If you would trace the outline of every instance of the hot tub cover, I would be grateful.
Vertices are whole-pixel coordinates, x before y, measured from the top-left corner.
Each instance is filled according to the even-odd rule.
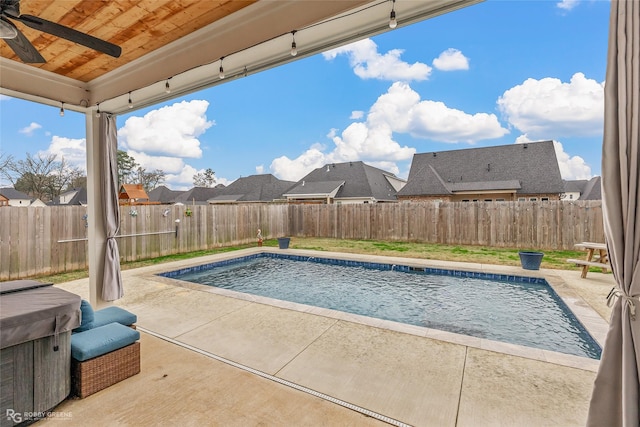
[[[45,284],[30,280],[0,282],[0,348],[4,348],[41,338],[54,335],[71,330],[80,325],[81,316],[80,309],[80,296],[52,286],[52,284]]]

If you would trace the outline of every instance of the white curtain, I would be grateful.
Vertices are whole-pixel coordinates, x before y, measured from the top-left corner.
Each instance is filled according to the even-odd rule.
[[[640,144],[640,2],[636,0],[612,0],[611,7],[605,95],[605,112],[602,170],[603,211],[606,241],[613,273],[617,284],[609,298],[613,310],[598,373],[594,385],[587,425],[593,427],[640,426],[640,204],[639,188]]]
[[[120,217],[118,203],[118,189],[117,150],[117,140],[116,117],[109,114],[103,113],[100,118],[99,127],[99,147],[102,170],[101,179],[102,193],[105,197],[104,202],[104,224],[106,235],[106,245],[102,292],[102,299],[107,302],[122,298],[124,294],[123,289],[119,258],[119,251],[115,237],[119,231]]]

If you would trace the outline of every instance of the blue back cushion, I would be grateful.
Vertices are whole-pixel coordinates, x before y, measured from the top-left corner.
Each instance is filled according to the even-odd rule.
[[[93,328],[94,324],[94,318],[95,314],[93,309],[89,302],[83,299],[80,306],[81,314],[81,325],[77,328],[72,331],[75,332],[81,332]]]

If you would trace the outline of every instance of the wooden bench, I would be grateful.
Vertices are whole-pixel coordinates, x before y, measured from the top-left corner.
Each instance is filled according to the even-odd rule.
[[[588,242],[582,242],[575,245],[575,247],[586,251],[586,258],[581,260],[577,259],[567,259],[567,262],[582,266],[582,272],[581,277],[585,279],[590,267],[594,267],[601,268],[603,273],[605,273],[611,269],[608,259],[607,249],[606,244],[602,243]]]
[[[609,263],[598,262],[596,261],[591,261],[576,259],[567,259],[566,261],[574,264],[583,266],[582,271],[581,277],[584,278],[586,277],[589,267],[596,267],[602,269],[603,273],[612,268]]]

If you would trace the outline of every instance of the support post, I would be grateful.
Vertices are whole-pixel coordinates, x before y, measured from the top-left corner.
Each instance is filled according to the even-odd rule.
[[[99,154],[99,120],[91,110],[85,112],[86,124],[87,191],[88,235],[88,257],[90,296],[90,302],[94,308],[98,309],[108,304],[102,300],[102,291],[106,242],[106,233],[104,227],[104,206],[103,202],[105,198],[99,178],[104,174]]]

